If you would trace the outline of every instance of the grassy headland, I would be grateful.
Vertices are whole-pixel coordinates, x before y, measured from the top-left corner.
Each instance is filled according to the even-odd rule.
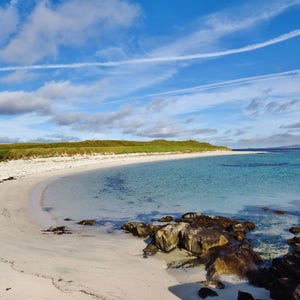
[[[5,144],[0,144],[0,160],[27,159],[37,157],[69,156],[80,155],[103,154],[114,154],[137,153],[153,153],[176,152],[186,153],[191,152],[199,152],[221,150],[230,150],[229,148],[222,146],[216,146],[208,143],[191,140],[183,141],[169,141],[165,140],[141,141],[109,140],[86,140],[88,141],[76,142],[39,143],[27,143]]]

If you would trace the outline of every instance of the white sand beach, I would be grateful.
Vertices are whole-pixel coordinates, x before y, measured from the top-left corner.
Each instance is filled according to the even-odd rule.
[[[28,299],[32,300],[61,299],[123,299],[132,300],[162,299],[166,300],[179,299],[187,300],[200,299],[197,293],[201,286],[196,282],[204,279],[204,271],[194,274],[192,283],[190,278],[172,276],[166,269],[166,264],[163,260],[153,257],[146,259],[142,257],[142,250],[145,246],[144,240],[124,234],[108,234],[102,237],[77,233],[61,235],[46,234],[41,231],[52,225],[49,216],[43,215],[36,202],[32,202],[32,193],[37,185],[51,178],[68,175],[72,173],[135,163],[216,155],[234,155],[238,152],[207,152],[209,153],[144,155],[106,155],[63,157],[10,161],[0,163],[0,238],[1,242],[0,253],[0,299]],[[237,290],[250,291],[255,298],[268,299],[268,291],[251,287],[241,282],[237,285],[228,284],[226,289],[218,291],[220,296],[214,299],[237,299]],[[12,176],[15,180],[4,180]]]

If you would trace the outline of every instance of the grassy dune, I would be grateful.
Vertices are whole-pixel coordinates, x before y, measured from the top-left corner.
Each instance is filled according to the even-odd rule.
[[[147,142],[135,141],[113,140],[86,140],[88,141],[76,142],[42,143],[28,143],[6,144],[0,144],[0,160],[27,159],[35,157],[71,156],[73,155],[96,154],[113,154],[136,153],[179,152],[185,153],[190,152],[198,152],[220,150],[230,150],[229,148],[221,146],[215,146],[208,143],[193,141],[194,140],[182,141],[176,141],[156,140]]]

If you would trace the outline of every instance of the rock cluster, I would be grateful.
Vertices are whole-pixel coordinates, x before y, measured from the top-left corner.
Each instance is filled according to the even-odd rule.
[[[215,279],[220,275],[231,274],[246,277],[247,273],[258,269],[258,265],[261,261],[261,257],[255,252],[251,246],[250,240],[245,237],[247,233],[255,228],[254,224],[250,222],[241,222],[234,219],[217,216],[209,216],[196,212],[184,214],[181,218],[165,225],[159,225],[147,224],[139,222],[131,222],[125,223],[122,227],[123,230],[139,237],[151,237],[151,241],[143,251],[146,256],[155,254],[158,251],[169,252],[178,247],[186,250],[198,257],[201,262],[205,264],[207,272],[208,278]]]
[[[72,234],[72,233],[68,228],[67,230],[66,226],[58,226],[56,227],[50,227],[47,229],[46,230],[42,230],[42,232],[47,233],[53,232],[52,233],[57,235],[68,234]]]
[[[277,300],[300,300],[300,237],[295,237],[287,241],[290,248],[288,253],[281,257],[273,258],[272,264],[270,268],[266,268],[260,269],[250,274],[250,281],[254,284],[263,287],[270,290],[270,295],[272,299]]]

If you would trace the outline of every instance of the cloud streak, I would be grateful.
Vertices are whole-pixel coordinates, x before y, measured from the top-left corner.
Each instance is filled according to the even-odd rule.
[[[199,59],[214,58],[230,55],[248,52],[256,50],[280,43],[293,38],[300,36],[300,28],[287,33],[261,43],[257,43],[238,48],[222,51],[211,52],[207,53],[199,53],[187,55],[172,56],[154,57],[139,58],[135,59],[115,61],[99,62],[88,62],[65,64],[51,64],[47,65],[45,64],[22,66],[15,66],[1,67],[0,72],[4,72],[24,70],[56,69],[73,69],[93,67],[115,67],[125,65],[143,64],[152,63],[162,63],[193,60]]]
[[[151,97],[167,95],[176,95],[193,93],[199,91],[211,90],[220,88],[225,87],[242,85],[251,83],[257,81],[265,80],[274,79],[282,77],[296,76],[300,75],[300,69],[294,69],[296,70],[292,70],[284,72],[274,73],[263,75],[248,77],[237,79],[224,81],[210,84],[196,86],[189,88],[178,89],[166,91],[164,92],[145,95],[145,97]]]

